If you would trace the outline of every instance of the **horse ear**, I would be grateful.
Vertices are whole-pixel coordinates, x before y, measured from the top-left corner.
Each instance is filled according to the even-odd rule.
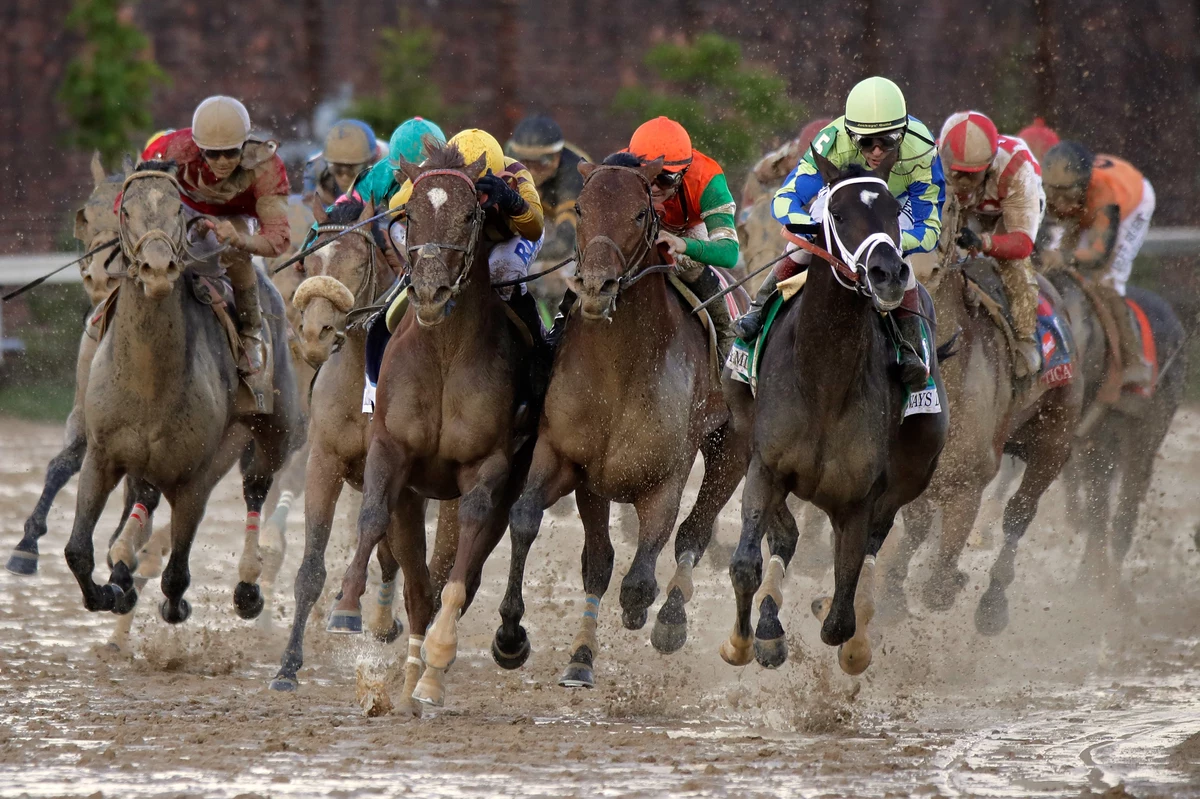
[[[76,213],[75,220],[74,237],[78,240],[82,242],[86,240],[88,227],[87,222],[86,212],[85,208],[79,208]]]
[[[577,163],[577,170],[584,179],[586,181],[589,176],[596,170],[598,165],[582,160]]]
[[[415,182],[421,173],[421,167],[417,164],[412,163],[405,160],[401,160],[400,165],[400,170],[410,182]]]
[[[90,165],[91,174],[94,181],[94,187],[98,188],[106,182],[106,174],[101,159],[100,155],[98,150],[94,150]]]
[[[487,158],[486,153],[480,155],[475,161],[465,166],[463,170],[465,172],[469,175],[482,175],[486,169],[487,163]]]
[[[314,196],[312,200],[312,209],[315,222],[320,225],[326,224],[328,220],[328,216],[324,207],[319,198]]]
[[[816,151],[815,147],[810,144],[810,152],[821,176],[824,184],[829,185],[833,184],[840,174],[840,170],[828,159]]]
[[[664,159],[660,157],[652,161],[643,163],[640,170],[649,183],[653,183],[654,180],[662,171]]]
[[[885,182],[889,180],[890,174],[897,162],[899,154],[899,149],[897,148],[886,155],[878,168],[873,170],[874,174]]]
[[[122,156],[122,170],[123,174],[126,178],[133,173],[135,165],[131,156],[127,153]]]
[[[363,222],[375,215],[373,202],[371,200],[367,200],[360,215],[356,221],[359,222]]]

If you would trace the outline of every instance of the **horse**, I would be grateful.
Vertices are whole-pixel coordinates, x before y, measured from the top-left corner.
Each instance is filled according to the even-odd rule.
[[[730,665],[746,665],[754,655],[767,666],[779,660],[778,650],[786,646],[777,615],[785,556],[773,540],[770,572],[764,586],[761,539],[790,491],[824,511],[833,525],[835,590],[831,599],[816,600],[812,611],[822,619],[821,639],[839,647],[839,663],[845,673],[860,674],[872,658],[868,627],[874,613],[874,562],[900,508],[920,495],[930,482],[947,436],[950,415],[937,360],[930,357],[930,375],[935,387],[916,396],[937,412],[903,415],[910,402],[904,386],[894,377],[895,347],[885,331],[883,314],[900,306],[911,269],[897,248],[899,203],[887,188],[886,177],[854,164],[841,171],[827,159],[813,153],[828,192],[826,212],[814,251],[833,267],[810,266],[802,295],[782,310],[766,340],[760,367],[751,456],[742,497],[742,532],[729,568],[738,611],[733,631],[720,652]],[[763,586],[759,629],[752,639],[750,622],[753,596]]]
[[[907,532],[895,556],[889,559],[884,577],[888,611],[905,612],[904,585],[911,557],[930,532],[935,508],[942,509],[940,541],[931,576],[921,591],[924,604],[934,610],[949,610],[968,577],[957,564],[977,517],[984,490],[998,472],[1005,452],[1019,456],[1027,465],[1017,492],[1009,499],[1004,512],[1005,550],[1014,550],[1035,515],[1041,497],[1060,472],[1070,453],[1073,434],[1079,420],[1084,384],[1079,376],[1062,385],[1048,389],[1036,379],[1018,385],[1012,375],[1012,353],[1002,330],[971,296],[980,289],[970,287],[963,269],[984,259],[999,269],[992,258],[941,264],[924,284],[931,292],[941,330],[953,331],[957,353],[942,370],[947,396],[955,413],[936,473],[924,494],[903,509]],[[994,580],[994,588],[981,599],[974,622],[981,633],[994,634],[1006,624],[1007,606],[1003,583]],[[1061,300],[1053,294],[1054,306],[1063,311]]]
[[[579,218],[576,271],[570,282],[579,304],[567,323],[543,408],[533,460],[525,488],[510,514],[512,557],[507,590],[499,608],[503,620],[493,639],[492,656],[509,670],[523,664],[531,651],[527,633],[520,623],[524,610],[522,590],[526,561],[546,509],[574,490],[584,529],[583,582],[587,596],[581,626],[560,685],[593,687],[597,610],[612,577],[614,552],[609,535],[609,506],[612,501],[634,504],[639,520],[637,551],[621,588],[622,621],[628,630],[642,629],[658,590],[654,566],[674,527],[687,480],[698,451],[704,454],[705,474],[694,508],[678,529],[675,551],[676,569],[650,639],[658,651],[670,654],[683,646],[687,636],[686,604],[693,594],[692,571],[712,537],[715,520],[740,481],[748,456],[748,415],[745,401],[727,401],[720,372],[714,370],[707,329],[693,319],[664,274],[670,267],[655,244],[658,222],[649,187],[661,170],[662,159],[639,165],[610,165],[611,158],[603,165],[579,164],[585,182],[577,203]]]
[[[87,436],[73,529],[64,555],[80,586],[85,609],[129,614],[137,600],[129,561],[116,558],[107,584],[99,585],[93,580],[94,556],[92,533],[110,491],[122,477],[161,492],[171,505],[171,555],[160,580],[165,597],[159,612],[167,623],[182,623],[191,613],[184,595],[190,581],[188,558],[211,489],[240,457],[243,474],[243,492],[248,508],[245,541],[233,603],[241,618],[255,618],[263,608],[263,597],[256,583],[262,566],[258,553],[258,515],[275,472],[303,440],[300,407],[286,343],[282,299],[260,271],[259,290],[272,339],[275,393],[272,413],[241,413],[236,402],[239,380],[227,330],[212,309],[196,299],[187,276],[186,232],[179,186],[171,162],[143,162],[123,183],[118,216],[123,267],[111,321],[94,357],[84,402]]]
[[[1079,579],[1113,593],[1119,588],[1122,564],[1132,543],[1141,505],[1148,490],[1156,455],[1185,394],[1187,366],[1185,329],[1170,304],[1153,291],[1131,285],[1126,295],[1139,305],[1146,317],[1160,361],[1156,384],[1149,398],[1126,390],[1115,403],[1100,394],[1109,372],[1111,342],[1106,335],[1101,318],[1078,273],[1065,269],[1049,269],[1044,274],[1062,296],[1071,321],[1072,333],[1082,353],[1082,371],[1084,380],[1083,423],[1077,433],[1072,458],[1064,471],[1070,501],[1078,503],[1081,490],[1083,497],[1078,513],[1069,514],[1086,543]],[[1118,488],[1115,511],[1111,502],[1114,485]]]
[[[518,422],[533,415],[520,399],[529,365],[530,345],[489,283],[488,250],[483,244],[485,218],[472,177],[483,169],[483,158],[466,165],[456,146],[434,148],[424,165],[401,164],[414,189],[407,205],[407,253],[410,264],[409,308],[384,351],[363,479],[363,499],[357,547],[344,576],[335,614],[356,613],[365,588],[367,564],[372,549],[386,536],[404,572],[404,593],[412,647],[419,646],[425,669],[415,687],[406,679],[404,698],[440,707],[445,701],[444,672],[457,656],[457,619],[470,604],[480,584],[483,564],[506,530],[509,509],[523,483],[532,451],[532,437],[525,441]],[[441,594],[441,606],[435,619],[430,572],[425,560],[426,538],[416,525],[397,525],[399,537],[389,535],[392,517],[416,518],[423,498],[458,499],[458,540],[454,561]]]
[[[305,490],[305,550],[295,582],[296,607],[289,642],[281,660],[280,670],[269,686],[275,691],[293,691],[298,687],[297,672],[303,664],[303,642],[307,621],[326,581],[325,559],[336,503],[345,484],[361,492],[368,443],[369,417],[362,409],[366,342],[365,315],[395,278],[382,255],[381,245],[365,227],[344,235],[298,262],[297,273],[305,277],[294,289],[293,304],[297,314],[293,349],[316,374],[312,381]],[[398,565],[385,539],[375,550],[384,582],[368,616],[367,627],[377,639],[389,643],[397,639],[404,629],[393,617],[392,609]],[[373,207],[357,202],[347,202],[316,210],[316,245],[373,216]],[[444,576],[447,566],[433,569]],[[443,532],[438,541],[450,536]]]

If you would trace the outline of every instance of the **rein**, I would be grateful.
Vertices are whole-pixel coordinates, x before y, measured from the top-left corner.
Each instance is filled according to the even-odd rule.
[[[621,265],[621,274],[617,282],[617,288],[611,292],[601,292],[601,296],[611,297],[615,300],[622,290],[629,288],[648,275],[670,271],[674,268],[672,264],[650,265],[637,271],[642,262],[653,252],[659,229],[659,218],[653,207],[653,196],[649,179],[639,170],[628,167],[609,165],[602,165],[593,170],[584,181],[584,187],[601,171],[617,171],[635,174],[642,183],[645,189],[647,208],[646,220],[643,224],[638,248],[634,256],[627,257],[620,247],[608,236],[598,235],[591,238],[577,249],[574,259],[578,265],[583,263],[588,249],[593,243],[610,247],[617,255]]]
[[[469,185],[476,201],[468,230],[468,244],[463,245],[428,242],[416,245],[408,244],[407,228],[411,221],[411,214],[406,218],[406,251],[408,255],[408,270],[410,275],[416,260],[422,259],[438,261],[443,267],[448,266],[440,253],[446,250],[464,253],[463,266],[454,282],[450,285],[451,297],[457,296],[461,291],[463,283],[470,272],[473,265],[475,251],[486,213],[479,204],[475,183],[466,173],[452,169],[433,169],[419,175],[412,183],[413,191],[419,182],[429,177],[443,175],[456,177]]]

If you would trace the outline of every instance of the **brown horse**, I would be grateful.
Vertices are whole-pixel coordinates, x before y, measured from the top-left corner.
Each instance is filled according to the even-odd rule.
[[[93,359],[85,402],[88,446],[81,473],[76,515],[65,558],[81,587],[86,609],[127,613],[137,601],[128,561],[118,560],[107,585],[99,586],[93,580],[94,557],[92,532],[110,491],[125,474],[138,486],[152,486],[166,496],[172,507],[171,556],[162,576],[162,617],[171,624],[186,620],[191,610],[183,595],[190,582],[187,559],[211,489],[240,456],[247,509],[246,546],[239,567],[239,583],[234,593],[235,608],[243,618],[252,618],[262,611],[263,599],[256,582],[261,569],[257,544],[257,516],[276,470],[304,438],[283,323],[281,297],[260,272],[259,288],[274,344],[274,408],[272,414],[240,414],[235,406],[239,379],[225,328],[210,308],[197,301],[183,276],[186,256],[182,203],[171,163],[146,162],[125,180],[120,209],[120,236],[124,273],[111,323]]]
[[[524,567],[546,509],[574,490],[584,529],[583,583],[587,596],[582,622],[561,684],[568,687],[593,686],[593,659],[600,649],[595,635],[598,606],[612,576],[614,551],[609,538],[609,503],[633,503],[640,523],[637,551],[620,591],[624,627],[642,629],[658,590],[654,566],[674,527],[686,482],[698,452],[704,453],[705,473],[696,504],[677,532],[675,552],[676,570],[650,639],[658,650],[667,654],[682,648],[687,636],[685,604],[693,596],[691,573],[711,539],[716,518],[738,484],[746,466],[749,413],[743,400],[737,422],[724,395],[719,372],[714,371],[706,329],[696,322],[666,280],[663,256],[655,245],[657,222],[649,187],[662,166],[661,159],[640,166],[579,164],[585,183],[577,202],[579,251],[572,289],[579,298],[578,311],[568,321],[547,394],[529,478],[511,514],[512,561],[507,591],[499,609],[503,620],[491,647],[497,663],[509,669],[521,666],[531,650],[522,625]]]
[[[969,288],[963,269],[970,261],[944,264],[924,284],[931,290],[943,338],[957,338],[956,357],[948,361],[942,370],[947,397],[955,413],[938,467],[926,492],[904,508],[906,535],[885,572],[888,611],[903,613],[906,606],[903,587],[912,555],[929,534],[935,507],[942,510],[940,541],[930,579],[922,591],[923,602],[933,610],[948,610],[968,580],[957,564],[977,517],[984,490],[998,472],[1004,452],[1019,456],[1027,465],[1019,488],[1008,502],[1003,516],[1006,545],[1014,549],[1035,515],[1040,498],[1060,472],[1069,455],[1083,397],[1083,380],[1078,375],[1069,383],[1048,390],[1036,379],[1020,390],[1012,378],[1012,355],[1003,332],[979,304],[968,296],[978,289]],[[977,628],[986,635],[1002,630],[1008,614],[1004,588],[997,583],[997,589],[983,596],[976,617]]]
[[[303,642],[307,621],[326,581],[325,556],[337,501],[345,484],[360,492],[369,440],[369,415],[362,411],[366,340],[362,311],[384,294],[395,277],[381,253],[379,244],[364,227],[361,232],[344,235],[301,261],[299,273],[306,276],[293,293],[297,315],[295,349],[309,366],[318,368],[312,389],[305,491],[305,550],[295,582],[296,607],[290,639],[271,689],[285,691],[296,690],[298,669],[303,665]],[[367,619],[367,627],[380,641],[394,641],[403,630],[393,617],[392,608],[398,565],[385,539],[376,549],[384,583]],[[342,203],[318,214],[315,244],[326,241],[372,215],[373,209],[360,203]],[[423,516],[418,528],[423,536]]]
[[[365,587],[367,563],[372,549],[388,534],[392,517],[413,518],[420,515],[421,498],[460,499],[458,546],[436,619],[430,624],[434,606],[423,528],[402,524],[403,540],[389,539],[403,570],[411,644],[419,643],[426,670],[412,694],[414,700],[440,706],[444,701],[443,674],[457,656],[457,619],[470,604],[479,585],[483,564],[506,530],[509,509],[523,482],[532,450],[532,441],[519,447],[517,424],[518,389],[528,368],[529,347],[489,283],[488,250],[482,241],[484,217],[471,175],[480,174],[482,159],[467,166],[455,146],[433,150],[424,166],[402,166],[414,186],[407,208],[407,250],[411,266],[410,307],[384,351],[363,479],[364,492],[357,549],[345,575],[335,613],[356,612]]]
[[[813,608],[825,617],[820,637],[828,645],[840,645],[839,662],[846,673],[859,674],[869,665],[872,653],[867,627],[874,613],[874,562],[900,508],[921,494],[931,479],[947,435],[949,411],[935,358],[930,360],[935,392],[922,395],[941,404],[939,412],[903,416],[909,401],[904,387],[892,374],[896,353],[881,313],[900,306],[910,269],[897,248],[899,205],[882,177],[854,165],[842,171],[817,154],[816,163],[829,191],[825,221],[817,243],[841,257],[838,273],[814,260],[801,298],[783,309],[766,341],[761,363],[750,464],[743,493],[742,536],[729,568],[738,607],[734,631],[721,648],[722,657],[734,666],[749,663],[755,648],[766,666],[778,662],[777,648],[784,646],[782,629],[774,615],[781,569],[774,557],[762,604],[771,613],[771,629],[751,638],[752,600],[762,581],[762,537],[790,491],[824,511],[833,524],[835,588],[832,600],[819,600]]]

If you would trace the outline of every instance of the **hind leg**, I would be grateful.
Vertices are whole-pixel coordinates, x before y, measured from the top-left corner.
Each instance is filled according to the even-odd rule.
[[[1154,414],[1155,423],[1142,430],[1125,429],[1122,433],[1120,452],[1124,465],[1112,527],[1112,562],[1109,585],[1110,589],[1120,588],[1123,563],[1131,547],[1138,520],[1140,506],[1148,491],[1152,477],[1154,460],[1169,425],[1170,414]]]
[[[912,559],[927,539],[933,527],[937,507],[932,498],[925,493],[903,507],[905,534],[900,540],[891,557],[886,560],[883,572],[883,607],[882,620],[886,623],[896,621],[910,615],[904,586],[907,580]]]
[[[384,643],[392,643],[403,633],[403,626],[394,618],[393,609],[397,577],[400,567],[398,560],[392,554],[389,543],[391,532],[387,538],[376,547],[376,558],[381,570],[381,583],[375,603],[369,606],[365,623],[367,628],[376,639]],[[417,500],[421,510],[421,527],[423,533],[424,525],[424,500]],[[392,526],[398,521],[393,517]]]
[[[310,449],[307,445],[292,454],[272,485],[265,507],[271,509],[261,530],[261,555],[263,562],[262,587],[265,595],[270,596],[285,558],[287,545],[286,532],[289,513],[297,498],[302,494],[306,479],[307,460]]]
[[[959,568],[959,561],[975,523],[987,482],[978,481],[973,485],[961,485],[942,505],[942,521],[938,547],[932,567],[932,572],[922,591],[924,605],[934,611],[945,611],[952,607],[957,596],[968,583],[968,575]]]
[[[751,461],[745,480],[742,498],[742,529],[738,546],[731,560],[729,570],[736,603],[736,618],[734,628],[728,640],[722,643],[720,651],[722,658],[731,665],[740,666],[748,664],[753,657],[751,619],[753,599],[762,582],[762,540],[785,501],[786,491],[779,477],[755,454]]]
[[[47,531],[47,516],[55,497],[66,483],[81,469],[87,448],[86,432],[83,428],[81,410],[76,408],[68,419],[65,447],[49,462],[42,492],[33,511],[25,523],[23,537],[14,548],[7,563],[6,569],[13,574],[25,576],[33,574],[37,571],[38,555],[38,541]]]
[[[821,640],[829,646],[839,646],[854,638],[857,628],[855,599],[867,552],[870,535],[868,510],[874,502],[854,502],[851,508],[830,516],[834,529],[834,592],[831,599],[814,602],[814,611],[826,605],[821,632]],[[845,660],[840,658],[844,671],[846,667]],[[873,577],[873,563],[871,571]]]
[[[1110,567],[1109,548],[1109,530],[1111,495],[1114,467],[1112,460],[1101,456],[1096,448],[1091,448],[1088,454],[1085,469],[1081,473],[1083,488],[1082,515],[1075,520],[1076,530],[1084,537],[1085,547],[1078,580],[1082,585],[1095,589],[1101,589],[1108,577]]]
[[[688,470],[680,469],[646,494],[638,497],[634,504],[639,520],[639,540],[631,566],[621,584],[620,597],[623,625],[630,630],[642,629],[647,621],[649,606],[655,601],[658,591],[655,569],[657,558],[670,536],[676,520]]]
[[[755,599],[759,609],[759,618],[755,631],[754,644],[755,658],[763,668],[778,668],[786,661],[787,648],[784,630],[778,616],[783,606],[783,581],[797,549],[801,534],[786,503],[782,501],[767,531],[767,540],[771,556],[767,564],[766,573]]]
[[[609,527],[610,502],[581,486],[574,491],[585,533],[585,539],[581,562],[585,600],[579,631],[570,647],[571,660],[559,680],[561,687],[594,687],[594,659],[600,650],[596,633],[600,602],[610,583],[613,570],[614,556]]]
[[[189,558],[191,548],[209,496],[216,481],[206,475],[206,479],[194,481],[181,487],[175,492],[171,506],[171,553],[161,579],[161,588],[165,598],[160,606],[160,615],[168,624],[180,624],[190,616],[190,605],[183,596],[190,584]]]
[[[745,471],[745,461],[741,456],[741,449],[728,439],[733,435],[731,426],[727,424],[705,439],[701,447],[705,466],[704,477],[694,506],[677,531],[675,545],[676,570],[667,587],[667,598],[658,613],[651,637],[652,644],[660,653],[669,654],[682,648],[687,638],[686,604],[691,600],[694,590],[691,570],[703,555],[713,536],[717,516],[728,502]]]

